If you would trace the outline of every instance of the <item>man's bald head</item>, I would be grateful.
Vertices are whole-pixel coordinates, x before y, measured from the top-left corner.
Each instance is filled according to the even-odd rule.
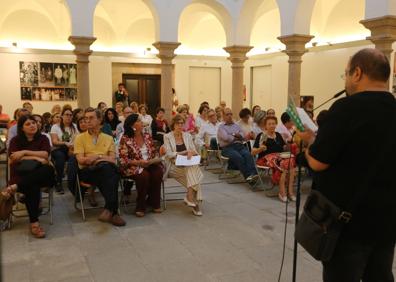
[[[366,75],[370,80],[374,81],[387,82],[389,78],[390,74],[390,65],[388,59],[380,50],[371,48],[366,48],[361,50],[354,54],[350,60],[349,65],[349,75],[352,75],[358,67],[361,70],[362,74]]]

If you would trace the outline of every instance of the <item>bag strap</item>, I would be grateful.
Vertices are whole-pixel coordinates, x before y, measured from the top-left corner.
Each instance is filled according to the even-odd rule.
[[[388,131],[386,137],[384,146],[382,146],[383,150],[379,153],[377,158],[371,163],[369,172],[366,177],[363,178],[366,184],[362,186],[362,188],[357,191],[346,209],[340,213],[338,220],[344,223],[348,223],[352,218],[353,213],[361,199],[369,192],[370,185],[369,180],[374,176],[375,176],[381,163],[386,157],[387,149],[391,147],[395,139],[391,137],[396,131],[396,99],[394,105],[393,117]]]

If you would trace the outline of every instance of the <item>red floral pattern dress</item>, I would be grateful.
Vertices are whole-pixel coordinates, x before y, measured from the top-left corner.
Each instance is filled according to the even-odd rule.
[[[119,155],[120,171],[123,176],[132,176],[141,173],[141,167],[132,165],[131,162],[133,160],[143,160],[140,148],[134,138],[123,135],[120,141],[119,146]],[[153,140],[149,134],[143,134],[144,142],[147,148],[148,156],[149,156],[148,160],[156,157],[156,151],[154,145]]]

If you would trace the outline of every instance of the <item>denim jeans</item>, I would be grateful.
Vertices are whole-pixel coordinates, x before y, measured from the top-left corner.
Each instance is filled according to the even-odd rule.
[[[387,242],[361,243],[357,241],[351,241],[340,238],[334,254],[332,258],[329,262],[323,263],[323,282],[330,282],[393,282],[394,278],[392,272],[392,267],[394,255],[395,242]]]
[[[230,159],[230,163],[240,171],[245,178],[246,178],[252,175],[257,175],[257,170],[256,172],[254,161],[252,156],[245,145],[238,143],[234,143],[222,148],[222,154]]]

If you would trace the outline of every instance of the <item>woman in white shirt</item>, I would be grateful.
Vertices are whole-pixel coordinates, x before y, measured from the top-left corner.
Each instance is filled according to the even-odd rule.
[[[52,159],[54,163],[57,174],[57,182],[56,191],[63,194],[64,192],[62,185],[61,186],[64,173],[65,162],[68,161],[70,153],[73,149],[74,140],[78,132],[76,125],[72,123],[72,109],[67,108],[62,111],[61,115],[61,119],[59,124],[54,124],[51,128],[50,134],[52,143],[54,148],[51,154]]]
[[[202,126],[208,122],[208,118],[207,115],[209,108],[209,107],[204,104],[205,105],[201,105],[198,111],[199,115],[196,117],[195,122],[196,126],[198,129],[202,127]]]
[[[152,135],[151,126],[153,119],[151,116],[152,115],[147,114],[148,109],[146,105],[142,104],[139,107],[139,112],[142,124],[143,124],[143,131],[145,134],[149,134]]]

